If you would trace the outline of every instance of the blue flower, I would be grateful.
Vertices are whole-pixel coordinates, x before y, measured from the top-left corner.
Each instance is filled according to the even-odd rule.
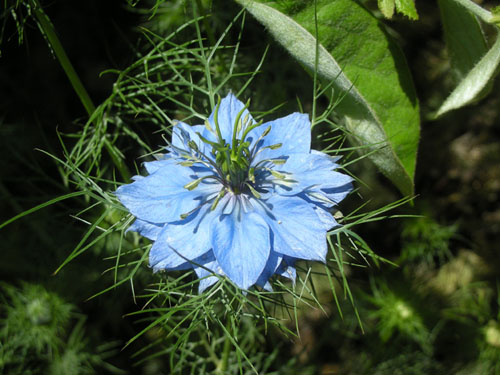
[[[135,176],[133,183],[119,187],[115,194],[137,219],[129,228],[154,241],[150,253],[150,264],[154,270],[171,270],[194,269],[200,279],[200,292],[219,280],[214,274],[226,276],[242,289],[247,289],[256,284],[270,290],[269,277],[279,275],[295,280],[295,262],[302,259],[325,262],[327,251],[326,235],[328,230],[338,225],[329,211],[352,190],[352,178],[334,170],[338,168],[335,158],[311,149],[310,122],[306,114],[296,113],[266,123],[255,122],[245,105],[230,93],[217,106],[204,125],[190,126],[181,122],[174,124],[171,144],[167,147],[168,153],[160,160],[144,163],[149,176]]]

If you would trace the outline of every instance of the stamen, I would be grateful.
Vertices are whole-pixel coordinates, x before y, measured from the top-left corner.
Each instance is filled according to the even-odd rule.
[[[205,177],[202,177],[190,182],[183,186],[186,189],[190,191],[194,190],[204,178]]]
[[[252,160],[254,159],[256,154],[255,152],[258,145],[261,140],[269,133],[271,129],[271,125],[270,125],[256,141],[250,153],[251,156],[252,154]],[[261,120],[256,126],[247,128],[247,129],[254,128],[261,125],[263,121]],[[245,138],[247,134],[245,132]]]
[[[197,211],[206,204],[209,202],[207,201],[204,202],[192,210],[186,213],[180,215],[180,219],[183,220],[184,220],[192,214]]]
[[[307,192],[306,194],[311,197],[323,202],[330,204],[335,204],[337,203],[333,201],[327,197],[322,194],[314,192]]]
[[[183,150],[186,155],[181,155],[181,157],[186,158],[188,162],[194,159],[195,161],[204,165],[208,168],[212,168],[219,176],[223,176],[217,164],[210,158],[209,158],[202,152],[198,149],[196,152],[204,158],[206,159],[204,160],[191,154],[190,154]],[[197,148],[196,144],[195,145]]]
[[[196,162],[197,161],[184,161],[177,163],[182,166],[189,167],[193,166]]]
[[[257,123],[246,128],[244,133],[241,139],[244,140],[245,140],[249,132],[254,129],[262,125],[263,124],[263,120],[262,120]],[[266,129],[266,130],[259,138],[256,144],[264,137],[265,137],[270,130],[271,126],[268,127],[269,130]],[[267,134],[266,132],[267,130]]]
[[[282,173],[268,168],[264,168],[267,170],[275,177],[279,179],[285,180],[287,178],[287,174]]]
[[[252,194],[255,198],[260,199],[261,197],[260,193],[257,192],[251,185],[252,184],[246,183],[245,184],[250,190]]]
[[[264,148],[270,148],[268,149],[274,150],[278,149],[282,147],[282,143],[277,143],[279,144],[269,145],[271,146],[267,146]]]
[[[221,199],[225,196],[226,192],[225,188],[222,188],[216,197],[210,209],[212,212],[216,208],[220,200]]]
[[[271,130],[271,126],[272,125],[268,126],[265,130],[262,135],[262,139],[263,138],[268,135]]]
[[[211,133],[215,135],[215,133],[210,124],[208,120],[205,120],[204,123],[206,129]]]
[[[202,181],[206,179],[213,179],[219,182],[221,182],[219,177],[214,175],[207,175],[209,176],[204,176],[197,179],[188,183],[185,185],[183,187],[190,191],[194,190],[199,184]]]
[[[281,165],[286,163],[287,159],[275,158],[272,158],[268,159],[264,159],[258,162],[255,166],[255,168],[257,168],[264,164],[269,162],[270,163],[276,165]]]
[[[248,179],[253,183],[255,183],[255,168],[253,167],[251,167],[248,172]]]
[[[264,150],[267,149],[275,150],[281,148],[282,144],[283,143],[280,143],[268,146],[263,147],[258,150],[258,151],[254,153],[257,143],[256,143],[253,148],[252,153],[253,155],[252,160],[260,153]],[[272,159],[267,159],[270,160]]]
[[[188,142],[188,146],[191,147],[189,148],[196,152],[198,151],[198,147],[196,143],[192,140]]]

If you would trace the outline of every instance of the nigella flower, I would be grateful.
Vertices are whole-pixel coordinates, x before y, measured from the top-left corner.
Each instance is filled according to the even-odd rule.
[[[193,268],[200,279],[200,292],[218,280],[213,274],[226,276],[242,289],[257,285],[269,289],[268,279],[275,274],[295,279],[295,262],[302,259],[325,262],[327,251],[326,235],[328,230],[338,225],[329,211],[352,190],[351,177],[334,170],[338,168],[335,159],[321,152],[310,149],[311,141],[310,122],[306,114],[296,113],[265,123],[255,122],[244,104],[230,93],[217,106],[204,125],[190,126],[181,122],[174,124],[171,143],[161,160],[144,163],[149,176],[136,176],[133,183],[119,187],[115,194],[136,218],[130,229],[154,241],[150,253],[150,264],[154,270],[176,270]]]

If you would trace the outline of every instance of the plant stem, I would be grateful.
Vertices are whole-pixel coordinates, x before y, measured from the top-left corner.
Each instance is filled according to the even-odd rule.
[[[39,0],[32,0],[34,7],[34,13],[43,33],[46,37],[56,56],[71,83],[75,91],[79,97],[89,116],[95,111],[95,107],[72,65],[56,33],[53,25],[48,17],[41,7]]]
[[[221,359],[216,369],[216,373],[220,375],[224,375],[227,370],[229,358],[229,355],[231,347],[231,342],[228,334],[231,330],[231,320],[228,318],[226,325],[227,332],[224,341],[224,345]]]
[[[209,356],[214,364],[215,364],[217,368],[220,366],[220,360],[217,356],[212,348],[208,342],[206,338],[206,336],[202,335],[201,338],[204,346],[207,351]]]
[[[204,16],[202,21],[207,33],[208,40],[210,44],[210,45],[215,46],[216,42],[214,34],[212,29],[209,24],[206,16],[206,12],[201,1],[202,0],[196,0],[196,5],[201,15]]]
[[[72,86],[79,98],[89,116],[91,118],[96,109],[87,91],[80,80],[63,47],[57,35],[54,27],[48,16],[46,14],[42,9],[39,0],[31,0],[33,4],[34,13],[43,34],[47,39],[55,55],[62,67]],[[130,175],[127,168],[122,161],[113,150],[107,138],[104,138],[104,145],[112,160],[125,181],[130,181]]]

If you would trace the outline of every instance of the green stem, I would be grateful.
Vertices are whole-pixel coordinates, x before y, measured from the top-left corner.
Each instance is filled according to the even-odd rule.
[[[75,91],[79,97],[89,116],[91,116],[95,110],[95,107],[72,65],[55,31],[55,28],[46,14],[42,9],[38,0],[32,0],[34,5],[34,13],[41,28],[43,33],[47,38],[57,58],[71,83]]]
[[[220,360],[208,342],[205,335],[203,335],[201,336],[202,342],[210,358],[217,368],[220,366]]]
[[[217,374],[222,375],[227,371],[228,364],[230,351],[231,347],[231,343],[228,332],[231,332],[231,326],[229,317],[226,326],[227,332],[224,341],[224,345],[221,359],[218,366],[217,365],[216,372]]]
[[[65,51],[57,35],[54,27],[49,18],[43,10],[38,0],[31,0],[34,6],[33,7],[34,13],[42,32],[47,39],[55,55],[62,67],[72,86],[90,117],[92,116],[96,109],[89,95],[78,76]],[[122,161],[113,150],[107,138],[104,138],[104,145],[112,160],[125,181],[130,181],[130,175],[127,168]]]
[[[196,5],[200,14],[204,16],[202,21],[207,33],[208,40],[210,44],[210,45],[214,46],[216,43],[215,37],[212,29],[209,24],[206,16],[206,12],[201,1],[202,0],[196,0]]]

